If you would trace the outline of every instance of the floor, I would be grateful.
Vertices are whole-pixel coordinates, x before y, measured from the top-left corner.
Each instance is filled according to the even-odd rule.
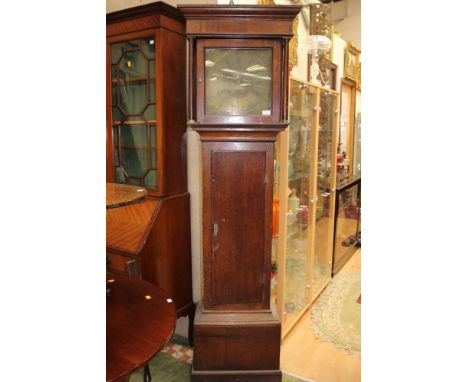
[[[281,350],[281,369],[299,377],[304,377],[315,382],[358,382],[361,378],[361,360],[359,356],[351,355],[345,351],[338,349],[332,344],[315,338],[312,331],[310,313],[306,312],[297,324],[288,335],[283,342]],[[350,259],[340,272],[347,272],[354,270],[360,271],[361,265],[361,254],[359,249]]]

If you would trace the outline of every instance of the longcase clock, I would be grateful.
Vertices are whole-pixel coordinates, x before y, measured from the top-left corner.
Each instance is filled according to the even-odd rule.
[[[203,297],[197,308],[194,329],[194,354],[192,381],[202,382],[209,381],[282,381],[279,367],[280,341],[280,322],[270,306],[270,290],[273,184],[273,151],[277,134],[287,127],[288,43],[292,35],[292,23],[301,6],[268,6],[182,5],[178,7],[186,20],[186,32],[189,43],[189,126],[198,132],[202,143],[203,211]]]

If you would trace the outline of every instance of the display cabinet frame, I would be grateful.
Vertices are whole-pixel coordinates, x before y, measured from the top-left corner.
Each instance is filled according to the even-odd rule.
[[[286,273],[288,253],[288,240],[290,240],[288,229],[288,209],[289,167],[290,127],[280,134],[278,141],[278,150],[280,167],[279,192],[280,205],[279,210],[279,236],[277,244],[278,269],[276,291],[276,300],[282,323],[282,338],[285,338],[294,326],[326,286],[331,277],[331,272],[333,236],[333,218],[336,193],[336,150],[338,139],[338,125],[339,93],[333,90],[290,77],[290,103],[293,82],[308,90],[312,88],[316,95],[312,97],[308,110],[309,116],[312,123],[312,133],[310,139],[311,151],[308,159],[310,163],[307,185],[309,190],[308,199],[308,218],[306,231],[307,245],[305,262],[308,266],[306,272],[307,285],[310,289],[307,300],[303,307],[289,321],[286,311],[285,295],[287,291],[288,281]],[[321,114],[320,97],[325,93],[332,94],[335,99],[335,104],[332,116],[332,138],[330,150],[330,188],[327,195],[329,208],[328,222],[326,222],[325,237],[317,237],[317,202],[319,198],[318,191],[318,175],[319,132],[318,128]],[[317,281],[318,285],[312,285],[315,281],[312,269],[318,253],[315,249],[318,240],[325,240],[327,269],[325,278]]]

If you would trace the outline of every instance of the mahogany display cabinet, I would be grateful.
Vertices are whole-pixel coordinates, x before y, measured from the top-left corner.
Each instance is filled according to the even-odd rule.
[[[189,43],[189,126],[199,133],[202,147],[202,186],[203,222],[202,301],[198,302],[194,328],[194,354],[192,377],[193,382],[282,381],[279,367],[281,326],[273,306],[270,306],[270,289],[273,189],[273,158],[275,137],[288,126],[288,43],[293,34],[291,25],[301,6],[179,5],[179,9],[186,19],[186,32]]]
[[[186,54],[185,21],[177,9],[161,2],[146,5],[107,14],[107,63],[106,67],[107,89],[107,152],[106,172],[107,182],[134,184],[146,188],[148,196],[143,203],[107,210],[107,228],[106,237],[108,270],[140,278],[155,284],[170,293],[176,305],[178,316],[189,315],[193,321],[195,307],[192,297],[190,218],[190,196],[187,190],[186,125]]]

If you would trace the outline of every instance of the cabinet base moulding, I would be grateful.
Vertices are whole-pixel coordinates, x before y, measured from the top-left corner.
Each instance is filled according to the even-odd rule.
[[[230,376],[245,376],[238,381],[276,381],[276,375],[281,375],[279,370],[280,354],[281,330],[280,322],[270,310],[237,312],[233,311],[205,311],[199,306],[196,314],[194,326],[194,352],[193,367],[196,372],[192,375],[197,377],[191,381],[225,381],[236,381]],[[259,379],[253,379],[257,374]],[[226,379],[220,377],[227,375]]]
[[[198,371],[192,368],[191,379],[192,382],[281,382],[282,378],[282,374],[280,370],[251,370],[235,371],[227,370],[205,371]]]

